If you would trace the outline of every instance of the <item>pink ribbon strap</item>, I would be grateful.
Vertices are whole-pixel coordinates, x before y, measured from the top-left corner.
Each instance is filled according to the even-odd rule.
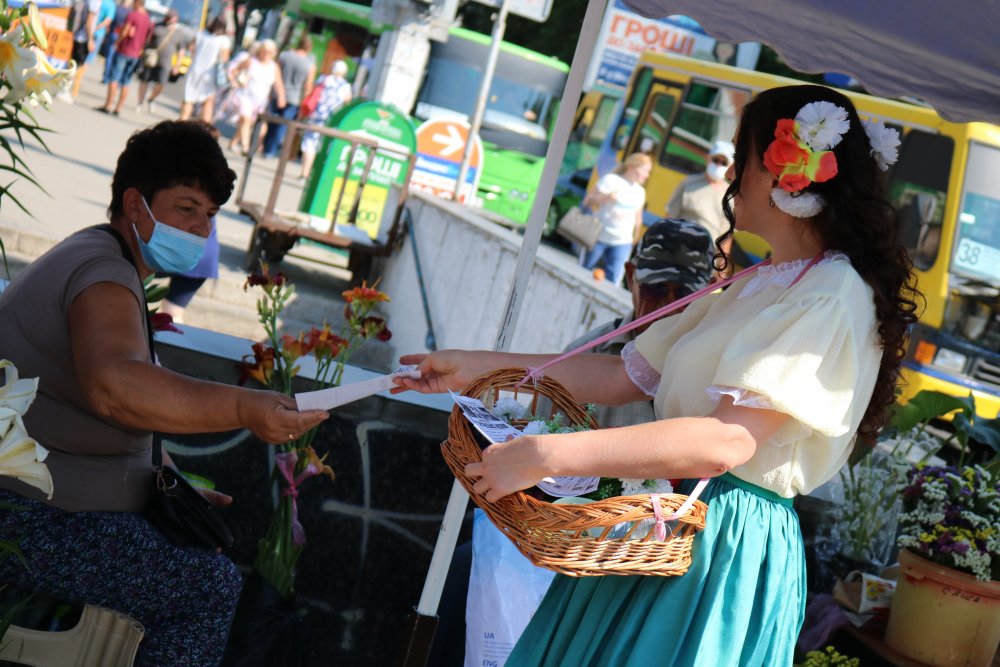
[[[666,531],[665,520],[662,515],[662,511],[660,503],[660,498],[659,494],[653,493],[650,497],[655,518],[654,535],[657,540],[662,542],[666,540]]]
[[[527,375],[517,384],[518,388],[530,379],[537,381],[542,377],[542,371],[582,352],[597,346],[626,332],[654,321],[684,307],[705,295],[716,291],[756,271],[760,267],[771,263],[770,258],[738,272],[729,278],[721,282],[711,284],[687,296],[670,303],[615,330],[551,360],[537,367],[529,368]]]
[[[306,479],[318,475],[320,471],[314,464],[310,463],[296,477],[295,470],[298,460],[296,451],[276,454],[276,466],[286,481],[287,487],[281,491],[282,497],[292,497],[292,527],[293,545],[298,546],[305,545],[304,529],[299,521],[297,505],[298,488]]]

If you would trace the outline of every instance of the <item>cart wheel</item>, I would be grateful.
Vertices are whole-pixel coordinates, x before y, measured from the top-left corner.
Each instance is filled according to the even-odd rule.
[[[269,264],[276,264],[281,262],[285,256],[296,243],[296,239],[283,232],[271,232],[265,230],[261,236],[260,240],[264,256],[266,260]]]
[[[255,227],[252,233],[251,238],[250,245],[245,256],[244,264],[247,271],[257,271],[260,267],[259,262],[262,255],[262,250],[261,235],[265,233],[264,230],[260,230]]]
[[[348,260],[348,269],[352,275],[352,284],[358,284],[369,279],[373,263],[373,256],[369,253],[363,253],[355,250],[350,252]]]

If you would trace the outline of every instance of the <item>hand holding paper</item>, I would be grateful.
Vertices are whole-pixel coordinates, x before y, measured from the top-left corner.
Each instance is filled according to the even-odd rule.
[[[415,365],[401,366],[390,374],[378,377],[365,381],[343,386],[308,392],[304,392],[295,394],[295,400],[299,411],[312,410],[328,410],[392,388],[397,386],[393,381],[394,377],[400,376],[418,379],[420,374]]]

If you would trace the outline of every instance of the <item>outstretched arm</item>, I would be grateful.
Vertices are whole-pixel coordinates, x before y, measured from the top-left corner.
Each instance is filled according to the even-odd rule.
[[[70,312],[71,341],[75,370],[91,409],[100,416],[129,428],[175,433],[215,432],[245,427],[266,442],[287,442],[328,417],[325,411],[297,412],[295,400],[282,394],[198,380],[172,372],[148,361],[148,345],[142,322],[141,308],[132,292],[117,283],[101,282],[88,287],[73,302]]]

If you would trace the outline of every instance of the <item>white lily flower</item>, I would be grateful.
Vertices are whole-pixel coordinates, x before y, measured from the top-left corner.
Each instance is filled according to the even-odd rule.
[[[43,51],[48,48],[48,44],[37,5],[33,2],[27,2],[27,12],[26,31],[34,44]]]
[[[24,29],[23,25],[19,23],[0,36],[0,73],[11,86],[16,86],[20,81],[25,71],[34,66],[37,60],[34,49],[21,45]]]
[[[44,53],[35,49],[35,60],[32,67],[25,71],[18,82],[10,81],[11,89],[7,96],[7,101],[21,100],[28,96],[30,102],[40,102],[46,106],[51,103],[53,94],[58,92],[68,86],[72,79],[75,68],[75,62],[66,70],[60,70],[51,65]]]
[[[24,415],[34,400],[37,392],[38,384],[38,378],[19,379],[16,367],[8,360],[0,360],[0,371],[4,372],[5,382],[0,388],[0,434],[6,433],[14,419]]]
[[[13,477],[41,490],[51,499],[53,491],[53,483],[51,475],[44,462],[48,452],[27,434],[19,417],[15,417],[13,425],[0,442],[0,475]]]

